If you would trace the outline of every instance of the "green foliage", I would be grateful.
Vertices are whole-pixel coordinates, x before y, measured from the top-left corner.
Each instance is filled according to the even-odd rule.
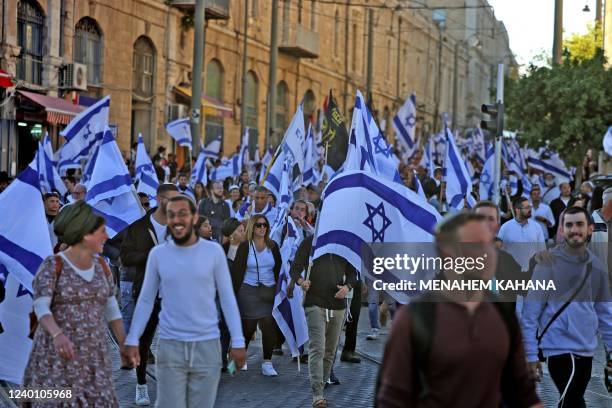
[[[506,129],[519,131],[521,143],[527,143],[534,148],[549,142],[551,148],[558,151],[568,164],[575,165],[579,164],[586,150],[590,148],[601,150],[601,140],[607,128],[612,122],[612,70],[605,70],[603,53],[600,48],[592,58],[584,60],[568,58],[562,64],[551,67],[539,67],[531,66],[526,74],[515,81],[507,79],[505,100],[506,110]]]
[[[603,44],[603,34],[600,24],[592,25],[594,24],[589,24],[587,33],[583,35],[578,34],[574,34],[564,41],[563,42],[563,47],[565,54],[565,59],[568,59],[580,61],[586,61],[594,58],[598,50],[602,48]]]

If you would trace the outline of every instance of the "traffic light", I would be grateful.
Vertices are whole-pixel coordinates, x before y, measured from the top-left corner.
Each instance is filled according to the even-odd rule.
[[[490,120],[481,120],[481,128],[490,132],[492,135],[501,137],[503,134],[503,129],[504,107],[503,103],[497,102],[495,105],[483,104],[481,108],[482,113],[490,116]]]

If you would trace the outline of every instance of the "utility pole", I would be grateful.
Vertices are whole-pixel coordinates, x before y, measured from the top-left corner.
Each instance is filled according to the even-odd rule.
[[[433,129],[434,133],[438,132],[438,125],[440,113],[441,94],[442,68],[442,49],[443,51],[442,42],[443,38],[442,31],[442,24],[438,23],[439,36],[438,47],[438,68],[436,84],[435,105],[435,111],[433,121]]]
[[[503,132],[503,119],[504,111],[503,113],[504,91],[504,64],[498,64],[497,83],[497,96],[496,101],[501,107],[501,112],[498,111],[499,118],[498,119],[498,129],[495,139],[495,146],[494,155],[495,153],[494,172],[493,201],[497,206],[500,202],[500,191],[501,169],[501,163]]]
[[[373,63],[373,24],[374,26],[373,17],[374,17],[372,8],[368,8],[368,32],[367,55],[367,69],[366,92],[366,99],[372,100],[372,85]]]
[[[459,47],[464,41],[456,41],[454,48],[454,60],[453,83],[453,92],[452,119],[452,123],[453,135],[457,129],[457,116],[458,94],[458,71],[459,67],[458,60],[459,62],[458,53]]]
[[[278,40],[277,36],[278,26],[278,0],[272,0],[271,31],[270,60],[268,85],[267,106],[267,111],[266,130],[264,151],[271,142],[271,137],[273,136],[275,125],[275,108],[276,86],[276,74],[278,54]]]
[[[201,102],[202,80],[203,60],[205,45],[205,0],[196,0],[194,36],[194,46],[192,76],[192,89],[191,112],[190,125],[192,137],[192,143],[199,149],[199,143],[195,143],[201,141]],[[191,157],[187,157],[187,162],[191,165]]]
[[[244,41],[242,57],[242,88],[241,105],[240,122],[241,126],[241,130],[240,134],[243,135],[246,127],[246,113],[247,105],[246,107],[247,85],[247,52],[248,34],[247,36],[248,28],[249,0],[244,0]]]
[[[555,0],[555,13],[554,26],[553,49],[553,64],[562,64],[562,42],[563,20],[563,0]]]

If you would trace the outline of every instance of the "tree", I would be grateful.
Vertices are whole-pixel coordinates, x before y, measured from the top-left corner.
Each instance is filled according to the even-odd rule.
[[[567,39],[563,41],[564,59],[583,61],[589,60],[594,58],[598,50],[602,49],[603,43],[603,34],[600,24],[589,24],[587,33],[582,35],[580,34],[574,34]]]
[[[591,59],[566,58],[562,64],[551,67],[530,67],[527,73],[515,81],[509,80],[506,87],[506,109],[507,129],[515,129],[520,131],[520,140],[535,148],[549,142],[551,148],[559,152],[568,165],[578,165],[588,148],[601,149],[601,138],[612,121],[612,70],[604,69],[605,58],[600,48]]]

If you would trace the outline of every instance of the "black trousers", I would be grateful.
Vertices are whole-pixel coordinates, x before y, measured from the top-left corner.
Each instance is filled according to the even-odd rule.
[[[147,383],[146,378],[147,361],[149,356],[149,352],[159,320],[159,314],[161,307],[160,301],[158,298],[155,302],[151,315],[143,333],[139,340],[140,365],[136,369],[137,379],[137,383],[141,385]]]
[[[276,334],[274,318],[271,316],[260,319],[242,319],[243,332],[247,348],[257,328],[258,324],[262,334],[263,356],[263,360],[271,360],[274,345],[276,338]]]
[[[576,408],[587,407],[583,398],[591,376],[592,364],[592,357],[585,357],[569,354],[563,354],[547,358],[547,363],[550,374],[553,381],[561,396],[565,390],[565,394],[558,404],[558,408]]]
[[[221,312],[221,317],[219,322],[220,336],[221,345],[222,351],[222,362],[224,367],[228,364],[228,359],[227,355],[229,351],[230,345],[230,334],[224,317]]]
[[[350,306],[350,318],[347,320],[345,328],[345,339],[343,351],[354,352],[356,348],[356,346],[358,323],[360,315],[362,296],[362,285],[361,281],[358,281],[353,290],[353,297]]]

